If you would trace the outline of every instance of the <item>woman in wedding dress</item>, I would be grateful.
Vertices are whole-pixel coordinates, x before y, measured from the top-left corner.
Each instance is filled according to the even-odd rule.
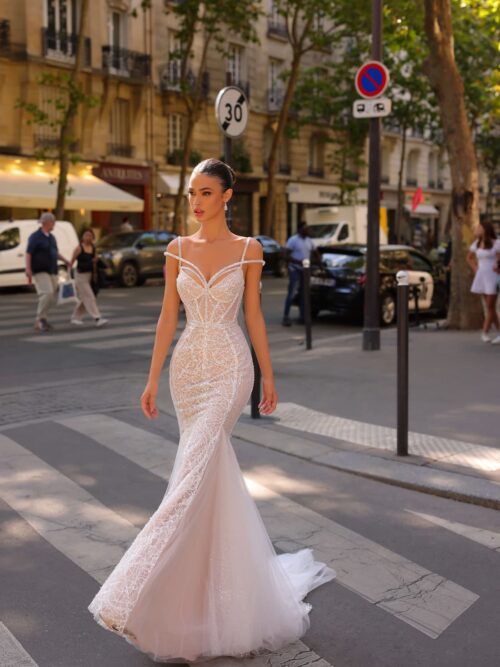
[[[189,182],[189,204],[201,227],[194,235],[174,239],[167,248],[165,291],[152,357],[149,379],[140,402],[147,418],[157,417],[156,399],[161,371],[176,332],[180,300],[184,304],[187,322],[170,362],[170,389],[179,424],[180,443],[164,500],[134,541],[88,607],[99,624],[119,634],[155,660],[195,662],[221,656],[244,656],[277,650],[301,637],[308,629],[310,605],[302,601],[310,590],[336,577],[334,570],[314,560],[311,549],[277,556],[256,506],[246,487],[230,441],[231,432],[250,396],[254,380],[251,352],[237,320],[242,298],[247,329],[263,375],[263,396],[258,409],[266,416],[276,409],[277,397],[259,295],[263,252],[257,240],[237,236],[228,229],[224,212],[233,193],[234,173],[228,165],[210,158],[195,167]]]

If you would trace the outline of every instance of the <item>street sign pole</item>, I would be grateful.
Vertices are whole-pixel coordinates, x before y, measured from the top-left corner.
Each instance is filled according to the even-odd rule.
[[[363,351],[380,350],[380,319],[379,296],[379,253],[380,195],[380,118],[370,118],[369,150],[368,218],[367,233],[367,249],[363,341]],[[380,62],[382,55],[382,0],[372,0],[372,59]]]
[[[232,141],[231,137],[224,133],[224,160],[227,165],[232,166]],[[228,209],[226,213],[226,218],[228,227],[231,228],[233,219],[232,212],[232,204],[230,201],[228,204]],[[232,76],[230,72],[226,72],[226,86],[230,86],[232,83]]]

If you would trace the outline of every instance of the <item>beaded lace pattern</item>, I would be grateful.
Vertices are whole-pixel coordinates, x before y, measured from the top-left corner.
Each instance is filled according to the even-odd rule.
[[[245,260],[249,237],[246,241],[241,259],[220,269],[208,281],[196,265],[182,257],[180,236],[177,255],[169,252],[164,253],[179,260],[180,269],[176,281],[178,292],[186,310],[187,324],[175,348],[170,365],[170,389],[180,427],[180,441],[175,463],[166,493],[161,503],[103,585],[89,607],[98,622],[133,641],[134,637],[127,634],[127,621],[139,598],[142,590],[162,552],[167,548],[196,494],[222,429],[229,435],[249,396],[253,383],[253,366],[250,351],[237,320],[245,285],[243,265],[251,263],[265,263],[261,260]]]

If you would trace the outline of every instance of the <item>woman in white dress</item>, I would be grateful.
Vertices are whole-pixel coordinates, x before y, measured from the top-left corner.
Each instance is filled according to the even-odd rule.
[[[277,556],[254,502],[247,490],[230,441],[231,432],[250,396],[254,379],[251,353],[237,319],[243,298],[246,325],[263,375],[263,396],[259,409],[266,416],[276,409],[277,397],[259,294],[263,251],[257,240],[236,236],[227,227],[224,211],[233,193],[234,175],[230,167],[213,158],[197,165],[189,182],[189,204],[201,227],[194,235],[172,240],[167,249],[165,294],[158,324],[148,382],[140,402],[147,418],[157,417],[156,398],[161,370],[176,332],[180,300],[184,305],[188,322],[175,348],[170,364],[170,388],[181,435],[176,459],[164,499],[101,588],[89,608],[100,625],[117,633],[157,661],[198,661],[220,656],[242,656],[277,650],[302,636],[309,626],[310,605],[302,601],[310,590],[336,577],[334,570],[314,560],[311,549]]]
[[[482,221],[476,228],[476,239],[470,247],[467,256],[467,261],[475,274],[470,292],[482,295],[485,302],[485,317],[481,337],[484,342],[491,342],[495,344],[500,344],[500,327],[498,315],[496,309],[499,276],[498,265],[500,258],[500,239],[496,238],[493,226],[490,222]],[[496,328],[497,334],[492,340],[489,333],[492,325]]]

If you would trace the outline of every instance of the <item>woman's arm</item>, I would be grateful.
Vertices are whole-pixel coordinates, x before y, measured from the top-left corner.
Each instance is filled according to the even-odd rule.
[[[156,407],[156,398],[161,372],[177,328],[180,299],[177,291],[176,282],[178,271],[178,261],[168,256],[166,262],[164,298],[160,315],[158,320],[147,385],[141,397],[141,405],[143,412],[147,418],[152,419],[158,417],[158,411]],[[172,241],[168,247],[169,252],[177,255],[178,241]]]
[[[269,414],[275,410],[278,399],[274,381],[274,377],[270,355],[265,323],[260,304],[260,284],[262,269],[262,265],[256,263],[247,265],[245,280],[244,309],[246,326],[261,370],[263,382],[263,398],[259,405],[260,413]],[[246,259],[263,259],[263,251],[259,242],[253,239],[249,243]]]
[[[70,266],[71,268],[74,264],[77,258],[81,253],[81,247],[79,244],[75,249],[72,255],[72,257],[70,261]],[[59,258],[66,262],[66,260],[59,255]]]
[[[471,268],[474,273],[477,271],[477,261],[475,253],[470,250],[469,250],[466,257],[466,260],[468,264]]]

